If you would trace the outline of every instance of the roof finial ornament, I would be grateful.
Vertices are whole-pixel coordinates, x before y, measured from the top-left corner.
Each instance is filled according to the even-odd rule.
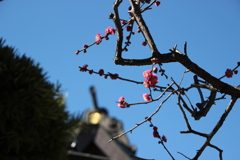
[[[93,101],[94,107],[94,109],[98,110],[99,109],[96,97],[96,94],[95,87],[93,86],[90,87],[91,96]]]

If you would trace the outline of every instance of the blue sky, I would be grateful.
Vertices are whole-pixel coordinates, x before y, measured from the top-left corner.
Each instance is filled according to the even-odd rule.
[[[17,48],[19,54],[25,54],[41,64],[45,71],[48,72],[49,80],[55,84],[58,80],[62,85],[62,92],[67,95],[67,105],[70,113],[81,113],[93,106],[88,88],[92,85],[96,86],[98,102],[101,107],[107,108],[110,116],[115,117],[124,124],[124,130],[128,130],[147,116],[154,112],[160,102],[156,102],[146,105],[133,106],[127,109],[122,109],[117,106],[116,102],[120,96],[124,96],[129,103],[142,102],[142,93],[148,93],[148,89],[140,85],[118,80],[112,80],[78,71],[78,67],[88,63],[90,69],[98,70],[103,69],[107,72],[118,73],[121,77],[143,82],[142,71],[149,70],[151,66],[136,67],[116,66],[113,61],[115,50],[115,35],[111,36],[109,41],[104,40],[102,44],[89,48],[87,53],[74,54],[77,49],[82,49],[82,45],[94,42],[96,33],[103,33],[107,27],[114,27],[113,22],[107,17],[112,10],[113,0],[106,1],[94,0],[90,1],[66,0],[39,1],[23,0],[6,0],[0,3],[0,36],[6,39],[6,43]],[[233,69],[240,60],[239,52],[240,22],[240,0],[226,0],[205,0],[197,1],[187,0],[163,0],[159,7],[153,6],[151,11],[145,12],[144,17],[160,52],[165,53],[177,43],[178,49],[183,50],[183,42],[188,41],[188,56],[201,67],[216,77],[221,77],[227,68]],[[196,152],[201,146],[205,139],[195,135],[182,135],[178,132],[187,129],[181,113],[178,106],[176,97],[171,97],[169,101],[165,103],[159,113],[153,117],[153,122],[159,129],[161,135],[166,135],[168,139],[166,146],[177,160],[185,158],[176,152],[181,152],[190,157],[194,156]],[[224,123],[224,125],[212,140],[213,144],[224,150],[223,159],[237,160],[240,145],[239,135],[240,133],[239,124],[240,102],[237,103]],[[144,158],[160,160],[170,159],[165,150],[158,144],[158,140],[152,137],[152,130],[147,123],[127,135],[130,142],[137,147],[137,156]],[[209,133],[218,120],[229,102],[229,97],[225,100],[217,101],[210,111],[208,116],[198,121],[191,120],[192,126],[197,131]],[[144,39],[139,33],[133,37],[129,51],[124,53],[124,58],[142,58],[149,57],[150,51],[148,47],[140,45]],[[179,82],[186,68],[177,63],[163,64],[167,75]],[[218,151],[208,147],[199,160],[212,159],[218,159]],[[193,81],[191,73],[186,73],[181,87],[188,87]],[[122,19],[128,19],[127,9],[129,5],[128,1],[124,1],[121,7]],[[235,86],[239,85],[239,75],[235,75],[230,79],[223,79],[223,81]],[[194,104],[200,101],[195,89],[188,93]],[[172,82],[159,75],[159,85],[164,86]],[[156,97],[160,93],[153,93]],[[190,120],[191,115],[187,114]]]

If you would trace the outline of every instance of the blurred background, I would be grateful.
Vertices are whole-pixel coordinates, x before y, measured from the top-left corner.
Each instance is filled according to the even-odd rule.
[[[83,48],[83,44],[90,44],[95,41],[95,36],[98,32],[103,35],[106,27],[114,27],[114,23],[108,17],[112,10],[113,0],[105,1],[96,1],[58,0],[48,1],[14,0],[8,1],[6,0],[0,3],[0,36],[5,39],[7,44],[16,48],[19,54],[25,54],[41,65],[48,74],[49,80],[54,83],[60,82],[66,99],[68,110],[72,113],[82,113],[93,106],[89,90],[90,86],[95,86],[99,105],[107,109],[110,116],[114,117],[123,123],[124,130],[128,130],[155,111],[161,100],[147,105],[135,105],[126,109],[119,108],[116,103],[122,95],[128,103],[143,102],[142,94],[150,91],[142,85],[118,80],[105,79],[96,74],[91,75],[86,72],[79,72],[78,66],[89,65],[89,69],[95,70],[104,69],[105,72],[118,73],[120,77],[143,82],[142,72],[151,68],[151,66],[134,67],[126,66],[116,66],[113,61],[115,53],[116,35],[111,35],[108,41],[104,40],[101,44],[87,49],[87,53],[82,52],[75,56],[75,51]],[[239,52],[240,22],[240,1],[236,0],[227,1],[207,0],[196,1],[184,0],[180,1],[168,0],[162,0],[160,7],[152,6],[152,10],[144,12],[144,17],[158,48],[161,53],[167,53],[176,43],[179,50],[183,51],[184,40],[188,42],[188,55],[190,59],[215,77],[223,76],[227,68],[233,69],[240,60]],[[180,131],[187,130],[182,114],[177,105],[177,97],[173,96],[166,102],[158,113],[154,116],[152,121],[158,128],[160,135],[165,135],[168,140],[166,146],[176,159],[186,159],[176,152],[180,152],[192,158],[204,142],[204,138],[191,134],[180,134]],[[239,124],[239,103],[238,101],[223,126],[212,140],[213,144],[224,150],[223,159],[236,160],[240,146],[240,141],[238,137],[240,133]],[[127,135],[131,144],[137,147],[136,155],[143,158],[161,160],[170,159],[169,155],[152,135],[152,129],[147,122]],[[230,96],[226,99],[217,101],[210,111],[207,116],[198,121],[192,120],[191,115],[187,114],[193,129],[209,134],[228,105]],[[136,33],[132,38],[128,52],[123,53],[123,58],[148,58],[151,53],[148,47],[141,45],[144,40],[141,33],[137,33],[137,25],[134,29]],[[193,73],[184,74],[185,68],[176,62],[162,65],[168,77],[173,77],[175,81],[179,83],[184,73],[182,87],[188,87],[193,81]],[[218,159],[218,151],[208,147],[203,154],[200,159]],[[127,12],[129,5],[129,1],[124,1],[119,9],[121,18],[128,20],[130,16]],[[193,104],[200,102],[200,98],[195,88],[187,94]],[[239,75],[234,75],[233,78],[225,78],[222,80],[234,86],[239,85]],[[165,86],[171,83],[171,80],[159,75],[159,86]],[[161,93],[152,93],[156,97]],[[207,91],[205,97],[210,96]]]

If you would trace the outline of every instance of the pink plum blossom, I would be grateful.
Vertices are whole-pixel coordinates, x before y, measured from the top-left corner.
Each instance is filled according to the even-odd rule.
[[[146,101],[151,101],[151,98],[149,94],[145,93],[144,95],[143,93],[143,99]]]
[[[96,42],[96,44],[100,44],[102,42],[102,38],[100,34],[98,34],[100,33],[96,34],[95,38]]]
[[[153,73],[150,79],[149,78],[149,83],[150,87],[156,87],[156,83],[158,83],[158,77],[154,74]]]
[[[115,29],[114,29],[110,27],[108,27],[105,31],[106,36],[108,34],[115,34]]]
[[[152,70],[148,70],[143,72],[143,77],[146,78],[150,78],[152,75]]]
[[[143,83],[145,87],[149,88],[150,87],[156,87],[156,85],[158,82],[158,77],[154,74],[153,74],[149,77],[151,78],[145,79],[145,81]]]
[[[129,106],[127,102],[125,102],[125,98],[124,97],[120,97],[118,101],[118,106],[121,108],[128,108]]]

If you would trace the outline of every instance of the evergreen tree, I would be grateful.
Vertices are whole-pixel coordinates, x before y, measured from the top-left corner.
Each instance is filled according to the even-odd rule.
[[[47,80],[46,73],[43,73],[43,69],[39,67],[39,64],[35,64],[33,60],[24,55],[22,56],[16,55],[14,48],[4,45],[4,41],[0,38],[0,149],[0,159],[7,160],[58,160],[65,159],[67,154],[67,144],[71,137],[71,132],[80,122],[80,116],[71,115],[67,112],[63,97],[60,91],[60,84],[54,85]]]

